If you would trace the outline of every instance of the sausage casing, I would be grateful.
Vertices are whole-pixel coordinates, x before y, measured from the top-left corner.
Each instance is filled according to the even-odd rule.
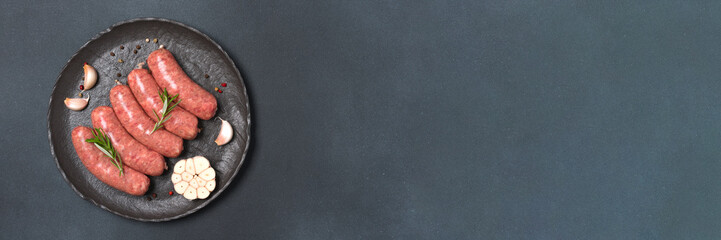
[[[136,140],[126,131],[114,113],[112,108],[107,106],[99,106],[92,111],[91,117],[92,123],[94,128],[99,128],[105,131],[110,139],[113,146],[120,156],[124,164],[142,173],[153,176],[161,175],[167,166],[162,155],[147,148],[147,147]]]
[[[104,183],[112,187],[129,194],[139,196],[143,195],[148,190],[150,183],[149,178],[143,174],[126,166],[123,167],[123,174],[121,177],[118,170],[112,163],[110,159],[93,144],[85,141],[87,139],[93,138],[92,130],[89,127],[79,126],[74,128],[71,134],[74,147],[83,165],[97,178]]]
[[[161,111],[163,107],[163,102],[159,94],[160,89],[148,70],[144,69],[135,69],[128,74],[128,85],[139,103],[147,115],[157,122],[158,120],[155,116],[155,114],[161,115]],[[197,117],[178,106],[177,106],[170,111],[167,121],[163,122],[163,128],[172,133],[186,140],[192,140],[198,135],[198,121]]]
[[[117,85],[110,90],[110,101],[115,114],[128,133],[141,143],[150,149],[164,156],[172,158],[179,156],[183,149],[183,143],[181,138],[161,128],[153,131],[155,123],[150,117],[146,115],[144,111],[136,100],[129,87],[124,85]]]
[[[180,101],[179,106],[203,120],[208,120],[214,116],[217,109],[217,101],[214,96],[190,79],[177,62],[173,55],[166,49],[162,48],[152,52],[148,57],[147,62],[153,76],[160,87],[167,89],[171,95],[179,94]]]

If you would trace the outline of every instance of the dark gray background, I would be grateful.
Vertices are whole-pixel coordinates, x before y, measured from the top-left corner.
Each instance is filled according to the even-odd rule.
[[[131,238],[346,239],[720,239],[721,233],[721,5],[716,1],[600,4],[595,2],[517,1],[355,1],[312,2],[290,1],[203,1],[144,1],[86,1],[79,3],[40,1],[3,2],[0,16],[1,148],[0,238],[124,239]],[[183,22],[204,32],[220,44],[236,62],[248,86],[252,112],[252,145],[246,164],[226,192],[206,208],[184,219],[163,223],[145,223],[128,220],[105,211],[78,197],[62,178],[49,151],[46,117],[47,103],[56,78],[69,57],[90,38],[116,22],[138,17],[163,17]]]

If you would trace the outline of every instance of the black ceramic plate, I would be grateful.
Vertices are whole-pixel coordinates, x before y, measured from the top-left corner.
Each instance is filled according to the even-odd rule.
[[[221,194],[239,171],[248,149],[250,116],[248,99],[242,77],[231,58],[211,39],[195,29],[173,21],[161,19],[136,19],[119,23],[102,32],[84,45],[68,62],[59,75],[50,99],[48,114],[48,127],[50,146],[60,172],[75,192],[85,199],[104,209],[124,217],[142,221],[165,221],[179,218],[192,213],[207,205]],[[79,125],[92,127],[90,116],[95,107],[103,105],[110,106],[109,91],[115,84],[115,79],[127,84],[127,74],[139,63],[145,61],[150,52],[158,48],[161,44],[171,51],[188,76],[214,95],[219,103],[216,116],[229,121],[234,128],[234,137],[228,144],[220,147],[213,143],[221,123],[218,119],[198,122],[202,130],[196,139],[184,142],[184,152],[177,158],[165,159],[170,169],[160,176],[150,178],[151,184],[146,196],[131,196],[108,186],[97,179],[82,165],[72,145],[71,130]],[[173,188],[170,177],[174,165],[178,160],[202,154],[209,159],[217,174],[216,178],[217,186],[208,199],[190,201],[177,194],[169,195]],[[63,99],[77,97],[82,80],[84,61],[97,69],[99,77],[95,87],[82,94],[91,96],[89,106],[81,111],[70,111],[64,105]],[[215,87],[222,89],[222,93],[214,92]],[[221,87],[221,83],[227,83],[227,87]],[[158,198],[151,197],[154,192]]]

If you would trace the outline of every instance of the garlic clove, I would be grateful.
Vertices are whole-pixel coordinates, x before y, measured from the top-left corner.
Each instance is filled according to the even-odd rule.
[[[84,90],[88,90],[95,86],[95,85],[97,81],[97,72],[94,67],[91,66],[86,63],[83,65],[84,75],[84,82],[83,87],[84,85]]]
[[[215,141],[215,143],[219,146],[226,144],[232,139],[233,135],[233,129],[229,122],[222,119],[219,119],[222,121],[221,128],[217,137]]]
[[[193,160],[195,169],[194,169],[196,173],[199,173],[206,169],[210,167],[209,161],[204,157],[200,156],[195,156],[197,157],[193,157]]]
[[[209,168],[198,174],[199,177],[207,181],[209,181],[215,178],[216,174],[213,168]]]
[[[89,93],[87,98],[65,98],[64,103],[68,109],[72,110],[77,111],[83,110],[88,104],[90,96]]]
[[[188,187],[186,191],[184,192],[183,196],[187,199],[192,200],[197,199],[197,189],[192,187]]]
[[[182,194],[185,192],[189,185],[188,182],[184,182],[182,181],[174,185],[174,188],[177,193]]]
[[[180,173],[178,174],[185,172],[185,160],[179,160],[174,166],[174,173]]]
[[[181,174],[182,180],[187,182],[193,179],[193,174],[187,173],[189,172],[185,172]]]
[[[197,176],[193,178],[195,179],[193,180],[197,180],[196,181],[199,186],[205,186],[207,182],[208,181],[204,180],[201,178]]]
[[[212,180],[207,182],[205,186],[205,188],[209,191],[213,191],[215,189],[216,185],[215,179]]]
[[[204,187],[201,187],[197,188],[197,195],[198,199],[205,199],[209,196],[210,192]]]
[[[172,184],[173,183],[175,184],[181,181],[182,180],[182,176],[180,174],[174,173],[173,173],[171,177]]]
[[[188,174],[194,175],[196,174],[194,162],[193,158],[190,158],[186,160],[185,172],[190,173]]]
[[[194,188],[198,188],[199,186],[197,181],[194,177],[193,179],[189,181],[189,185],[193,187]]]

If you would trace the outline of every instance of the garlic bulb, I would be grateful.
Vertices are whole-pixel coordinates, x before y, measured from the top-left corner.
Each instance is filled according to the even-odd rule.
[[[97,81],[97,72],[94,67],[91,66],[86,63],[83,65],[84,75],[84,82],[83,87],[84,85],[84,90],[88,90],[95,86],[95,85]]]
[[[232,139],[233,135],[233,129],[229,122],[219,118],[222,122],[221,128],[217,137],[215,141],[215,143],[219,146],[226,144]]]
[[[89,93],[87,98],[65,98],[64,102],[67,108],[71,110],[78,111],[82,110],[87,106],[89,101],[90,96]]]
[[[178,194],[182,194],[185,198],[190,200],[207,198],[211,192],[215,189],[216,184],[215,179],[216,176],[215,171],[210,165],[209,161],[205,157],[197,156],[196,157],[180,160],[174,166],[173,174],[170,176],[175,190]]]

